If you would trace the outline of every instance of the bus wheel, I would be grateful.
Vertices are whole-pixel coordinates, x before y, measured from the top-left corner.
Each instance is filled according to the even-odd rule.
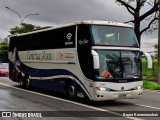
[[[28,77],[26,80],[26,89],[30,89],[31,85],[30,84],[30,79]]]
[[[19,83],[20,87],[24,88],[25,86],[25,81],[24,77],[20,75],[19,78]]]
[[[67,93],[67,97],[69,97],[71,99],[75,99],[76,97],[76,93],[74,85],[69,85],[67,88],[66,95]]]

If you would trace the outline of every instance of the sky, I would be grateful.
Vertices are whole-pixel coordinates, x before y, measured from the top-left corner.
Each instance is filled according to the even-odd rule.
[[[121,22],[125,22],[133,19],[133,18],[128,12],[126,8],[115,3],[115,0],[0,0],[0,37],[3,38],[7,37],[9,34],[10,28],[12,28],[20,25],[21,21],[18,15],[12,11],[5,8],[6,7],[8,7],[18,12],[22,19],[26,16],[26,15],[31,14],[39,13],[39,15],[31,15],[26,18],[23,22],[25,23],[32,24],[38,26],[44,27],[45,26],[56,26],[74,22],[76,21],[85,20],[103,20]],[[147,51],[154,51],[153,45],[158,42],[157,41],[157,32],[155,32],[151,34],[143,34],[142,37],[142,47],[141,45],[142,50]],[[145,26],[145,23],[143,23],[142,26]],[[144,10],[142,12],[146,10],[144,8]]]

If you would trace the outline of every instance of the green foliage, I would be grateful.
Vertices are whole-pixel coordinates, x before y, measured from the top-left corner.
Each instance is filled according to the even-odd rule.
[[[12,34],[19,34],[33,31],[33,30],[37,27],[31,24],[29,24],[23,23],[21,26],[21,27],[16,26],[16,27],[10,29],[12,30],[8,31]]]
[[[150,82],[146,80],[143,80],[143,88],[148,89],[156,90],[160,90],[160,85],[155,83]]]
[[[157,51],[158,48],[158,44],[155,44],[154,47]]]
[[[158,51],[158,44],[156,44],[152,47],[154,47],[155,51]],[[157,60],[158,58],[158,52],[156,52],[155,57]]]
[[[8,62],[8,50],[9,44],[5,42],[1,42],[3,43],[0,43],[0,62]]]
[[[153,67],[150,69],[147,68],[147,60],[143,58],[142,61],[142,76],[149,76],[147,77],[152,76],[157,77],[158,75],[158,61],[156,59],[152,61]]]

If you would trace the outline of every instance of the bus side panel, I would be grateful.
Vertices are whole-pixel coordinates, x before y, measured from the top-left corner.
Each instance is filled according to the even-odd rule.
[[[45,80],[31,80],[31,86],[34,87],[47,90],[56,92],[65,94],[66,90],[65,92],[65,84],[68,79],[64,78],[63,79],[59,79]],[[85,92],[79,84],[73,80],[72,82],[76,83],[74,84],[76,89],[76,93],[77,97],[86,98],[84,99],[89,99],[89,98]]]
[[[71,78],[75,84],[76,88],[77,96],[85,97],[89,96],[91,100],[91,98],[92,98],[87,88],[84,84],[85,78],[84,80],[84,76],[79,68],[80,68],[78,63],[76,62],[78,61],[76,49],[76,38],[75,34],[76,26],[72,26],[70,27],[66,27],[55,30],[44,31],[26,35],[19,35],[21,36],[11,38],[9,50],[10,70],[10,79],[19,83],[18,78],[14,72],[16,69],[20,72],[17,72],[18,74],[25,75],[29,76],[29,79],[32,79],[31,84],[39,88],[43,88],[51,90],[53,90],[64,93],[65,87],[64,82],[66,82],[66,79]],[[62,78],[56,79],[60,76],[66,76]],[[87,71],[91,74],[92,72]]]
[[[65,93],[65,80],[63,79],[59,79],[45,80],[32,80],[31,78],[31,86],[44,89],[57,92],[61,93]]]

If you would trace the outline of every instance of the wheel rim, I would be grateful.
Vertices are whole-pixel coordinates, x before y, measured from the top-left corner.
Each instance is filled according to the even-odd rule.
[[[30,80],[28,79],[26,79],[26,88],[29,88],[30,86]]]
[[[19,83],[21,87],[22,85],[23,87],[23,82],[21,78]]]
[[[22,88],[24,84],[23,85],[23,81],[22,76],[20,76],[20,79],[19,83]]]
[[[75,90],[74,86],[70,86],[68,91],[69,93],[70,98],[71,97],[75,96]]]
[[[20,75],[19,82],[20,87],[23,87],[24,89],[25,85],[25,80],[22,75],[21,77]]]
[[[29,81],[30,83],[29,79],[26,79],[26,85],[28,88],[29,85]]]

